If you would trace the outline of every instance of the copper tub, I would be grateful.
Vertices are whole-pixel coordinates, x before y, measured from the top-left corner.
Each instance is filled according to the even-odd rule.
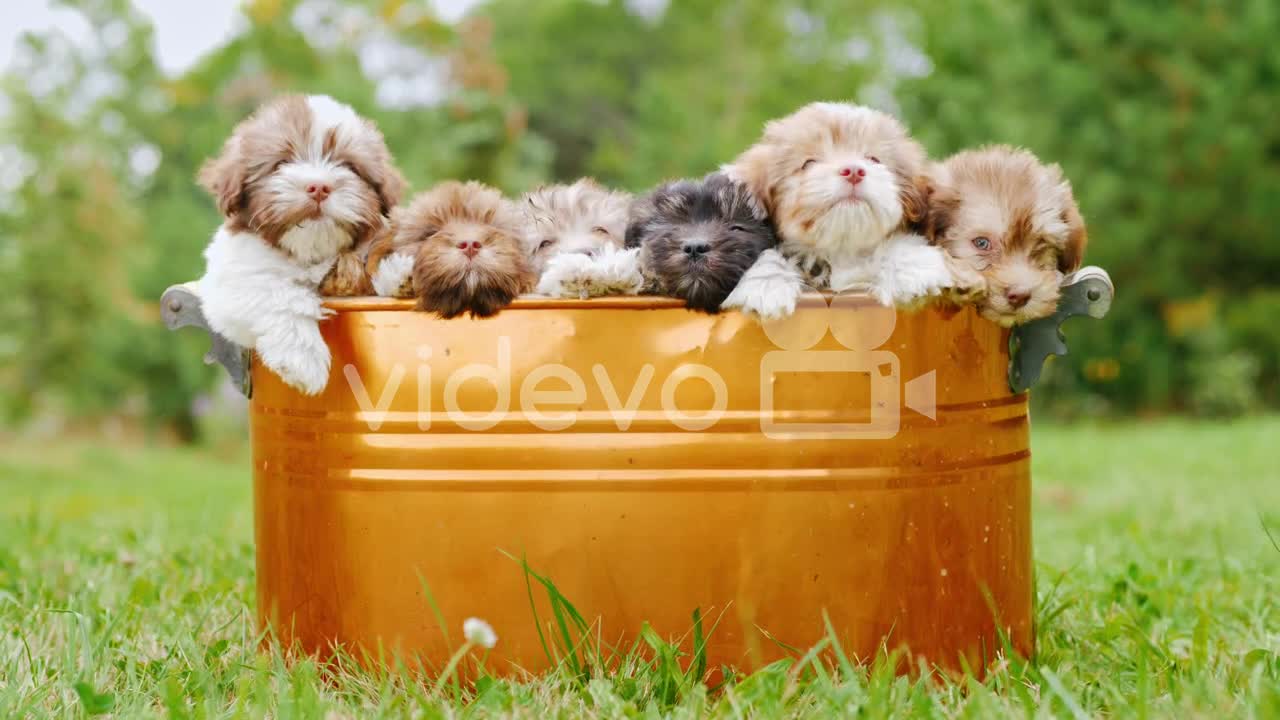
[[[464,618],[485,618],[500,637],[486,664],[491,671],[544,670],[552,663],[540,639],[521,557],[575,605],[605,644],[627,647],[645,622],[669,638],[688,637],[695,608],[716,628],[709,641],[709,662],[751,670],[825,637],[824,613],[847,653],[867,660],[883,649],[908,648],[914,664],[980,668],[1008,642],[1022,654],[1032,651],[1032,569],[1027,395],[1008,390],[1008,332],[968,311],[934,309],[896,315],[858,298],[811,298],[788,325],[765,328],[734,313],[714,317],[690,312],[675,302],[649,298],[579,301],[523,299],[492,319],[442,321],[395,300],[357,299],[330,302],[335,315],[321,324],[335,360],[329,388],[320,397],[304,397],[255,364],[251,408],[259,611],[282,639],[318,652],[339,644],[372,653],[415,655],[439,668],[457,647]],[[551,623],[545,596],[534,583],[539,622]],[[429,588],[443,616],[443,631],[423,588]]]

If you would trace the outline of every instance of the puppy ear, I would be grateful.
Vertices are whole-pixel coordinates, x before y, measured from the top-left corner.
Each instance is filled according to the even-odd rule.
[[[766,215],[772,215],[775,211],[776,207],[772,169],[775,163],[775,148],[769,144],[761,143],[750,148],[731,164],[723,168],[723,172],[733,181],[742,184],[761,205]]]
[[[1059,260],[1059,270],[1065,274],[1078,270],[1082,264],[1084,255],[1088,240],[1085,222],[1076,204],[1072,202],[1062,211],[1062,218],[1068,227],[1067,243]]]
[[[1071,184],[1066,178],[1060,165],[1054,163],[1048,166],[1050,177],[1059,184],[1057,188],[1062,206],[1060,217],[1067,227],[1067,240],[1059,260],[1059,270],[1065,274],[1076,271],[1081,266],[1088,240],[1085,222],[1075,201]]]
[[[900,182],[899,199],[903,209],[903,223],[906,228],[915,232],[922,232],[926,230],[928,217],[930,209],[930,198],[935,192],[933,181],[925,175],[917,175]]]
[[[403,175],[388,160],[382,164],[378,174],[382,180],[373,182],[373,186],[379,197],[381,205],[382,215],[388,215],[392,208],[396,207],[400,201],[406,185]]]
[[[219,212],[225,217],[230,217],[240,212],[244,206],[245,187],[247,180],[246,160],[243,155],[239,138],[233,135],[225,144],[220,155],[205,162],[197,174],[197,182],[215,198]]]
[[[949,185],[939,183],[935,181],[930,186],[926,216],[923,221],[923,233],[932,245],[940,245],[946,233],[955,220],[955,216],[961,204],[961,198],[958,192]]]
[[[376,272],[383,259],[396,249],[394,245],[394,234],[391,223],[383,223],[374,236],[368,250],[365,262],[366,272],[371,276]]]
[[[358,172],[379,196],[381,213],[385,216],[400,202],[406,183],[403,176],[394,163],[381,134],[371,121],[365,121],[369,131],[377,140],[376,144],[370,143],[370,153],[352,153],[348,158],[356,168]]]
[[[628,248],[640,247],[644,236],[641,219],[633,217],[628,224],[625,233],[625,237],[624,246]]]

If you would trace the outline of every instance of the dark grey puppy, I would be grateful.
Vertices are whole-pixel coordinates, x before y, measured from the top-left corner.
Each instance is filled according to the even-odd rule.
[[[721,173],[714,173],[701,180],[682,180],[666,183],[636,201],[632,208],[626,233],[626,246],[640,248],[640,261],[648,292],[685,299],[689,308],[714,314],[763,251],[777,245],[776,236],[767,217],[746,188]]]

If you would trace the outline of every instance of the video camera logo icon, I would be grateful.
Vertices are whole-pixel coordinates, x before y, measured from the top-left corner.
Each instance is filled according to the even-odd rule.
[[[836,295],[828,302],[824,296],[808,295],[802,297],[794,314],[786,319],[764,323],[767,338],[781,349],[766,353],[761,360],[761,431],[771,439],[791,439],[807,436],[820,436],[825,439],[883,440],[895,437],[901,427],[901,405],[932,419],[936,419],[936,374],[933,370],[902,384],[900,358],[890,350],[878,349],[888,342],[896,326],[897,312],[864,296]],[[775,412],[774,379],[778,373],[862,373],[870,376],[870,408],[867,422],[779,422]],[[846,350],[812,350],[830,332]]]

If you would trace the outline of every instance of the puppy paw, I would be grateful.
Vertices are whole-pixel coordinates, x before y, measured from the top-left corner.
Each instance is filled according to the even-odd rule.
[[[864,260],[846,264],[832,264],[829,279],[830,290],[837,293],[850,292],[862,292],[876,294],[876,267]]]
[[[892,241],[882,254],[879,277],[871,294],[881,303],[888,306],[908,308],[920,305],[931,298],[941,296],[956,283],[943,249],[929,245],[920,236],[904,236]]]
[[[320,394],[326,388],[329,377],[329,364],[327,356],[322,363],[318,358],[310,358],[290,367],[281,369],[281,378],[288,384],[306,395],[312,396]]]
[[[371,278],[372,287],[378,296],[387,297],[406,298],[413,297],[412,276],[414,261],[414,256],[406,253],[395,252],[384,257],[378,265]]]
[[[320,333],[316,320],[298,316],[274,316],[268,318],[270,326],[268,332],[259,338],[254,348],[263,364],[275,373],[288,385],[307,395],[317,395],[327,387],[330,372],[331,356],[329,349]]]
[[[623,294],[638,294],[644,283],[638,260],[638,250],[620,250],[606,247],[594,256],[578,253],[565,253],[551,258],[535,290],[539,294],[557,297],[587,298]]]
[[[563,253],[550,258],[535,289],[538,294],[554,297],[580,297],[580,288],[587,284],[592,273],[592,257],[582,253]]]
[[[981,274],[966,263],[946,254],[947,263],[952,279],[944,294],[945,298],[950,302],[957,305],[979,304],[985,296],[987,291],[985,278]]]
[[[794,313],[798,299],[804,289],[804,284],[797,271],[776,251],[770,250],[763,253],[757,263],[750,268],[721,306],[722,309],[735,309],[764,321],[776,320],[788,317]]]

